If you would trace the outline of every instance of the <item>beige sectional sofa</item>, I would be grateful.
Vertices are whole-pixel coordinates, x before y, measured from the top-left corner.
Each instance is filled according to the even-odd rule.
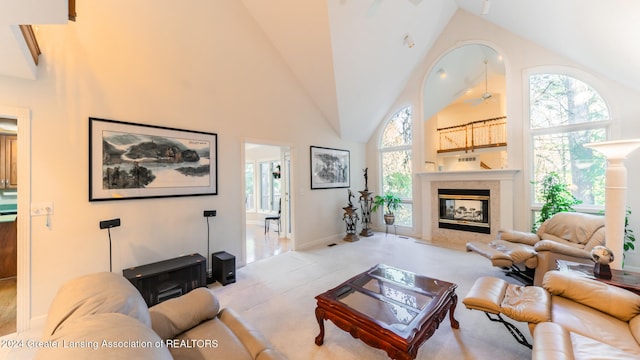
[[[468,309],[484,311],[492,320],[502,322],[516,339],[524,345],[530,346],[524,336],[510,323],[500,316],[504,315],[519,322],[526,322],[533,337],[532,358],[536,360],[569,360],[640,359],[640,295],[596,280],[569,273],[554,270],[546,273],[541,286],[524,286],[511,284],[502,279],[491,277],[482,277],[477,280],[463,301]]]
[[[544,278],[542,287],[551,294],[550,314],[551,321],[533,325],[533,359],[640,359],[640,295],[591,279],[552,270]]]
[[[122,276],[111,273],[95,273],[74,279],[62,286],[53,301],[49,311],[36,358],[41,359],[155,359],[254,359],[258,360],[285,359],[284,355],[273,348],[269,341],[230,308],[220,310],[219,303],[213,292],[206,288],[198,288],[184,295],[148,308],[139,292]]]
[[[556,260],[563,260],[582,263],[593,263],[590,252],[596,246],[605,245],[605,225],[604,216],[573,212],[562,212],[556,214],[539,226],[535,234],[512,230],[500,230],[497,239],[487,243],[475,241],[466,244],[467,251],[473,251],[491,260],[493,266],[513,270],[510,274],[519,277],[529,277],[532,270],[535,272],[532,281],[533,285],[540,286],[546,272],[557,268]]]

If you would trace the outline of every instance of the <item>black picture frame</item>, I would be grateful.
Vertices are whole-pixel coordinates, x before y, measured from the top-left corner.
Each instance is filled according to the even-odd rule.
[[[311,190],[323,189],[342,188],[346,188],[350,187],[350,154],[349,150],[345,150],[315,146],[310,146],[310,164],[311,186]]]
[[[89,201],[121,200],[185,196],[218,195],[217,149],[217,133],[212,133],[89,117]]]

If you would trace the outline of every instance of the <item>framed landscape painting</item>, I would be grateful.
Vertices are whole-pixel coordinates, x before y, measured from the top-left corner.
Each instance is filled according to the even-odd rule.
[[[343,150],[321,147],[311,146],[310,151],[311,177],[311,189],[348,188],[350,185],[350,154],[348,150]]]
[[[217,195],[217,134],[94,118],[89,118],[89,201],[134,199],[164,197],[208,195]]]

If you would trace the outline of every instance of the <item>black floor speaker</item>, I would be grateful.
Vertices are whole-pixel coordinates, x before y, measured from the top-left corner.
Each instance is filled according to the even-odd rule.
[[[218,252],[212,253],[212,277],[223,285],[237,282],[236,281],[235,256],[224,251],[220,251]]]

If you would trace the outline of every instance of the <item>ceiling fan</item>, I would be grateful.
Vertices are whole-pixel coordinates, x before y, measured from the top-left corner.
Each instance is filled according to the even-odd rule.
[[[485,71],[485,92],[481,94],[482,95],[478,98],[474,98],[465,100],[465,102],[469,102],[473,105],[471,106],[476,106],[491,99],[494,95],[492,93],[488,92],[488,75],[487,66],[488,60],[484,59]]]

